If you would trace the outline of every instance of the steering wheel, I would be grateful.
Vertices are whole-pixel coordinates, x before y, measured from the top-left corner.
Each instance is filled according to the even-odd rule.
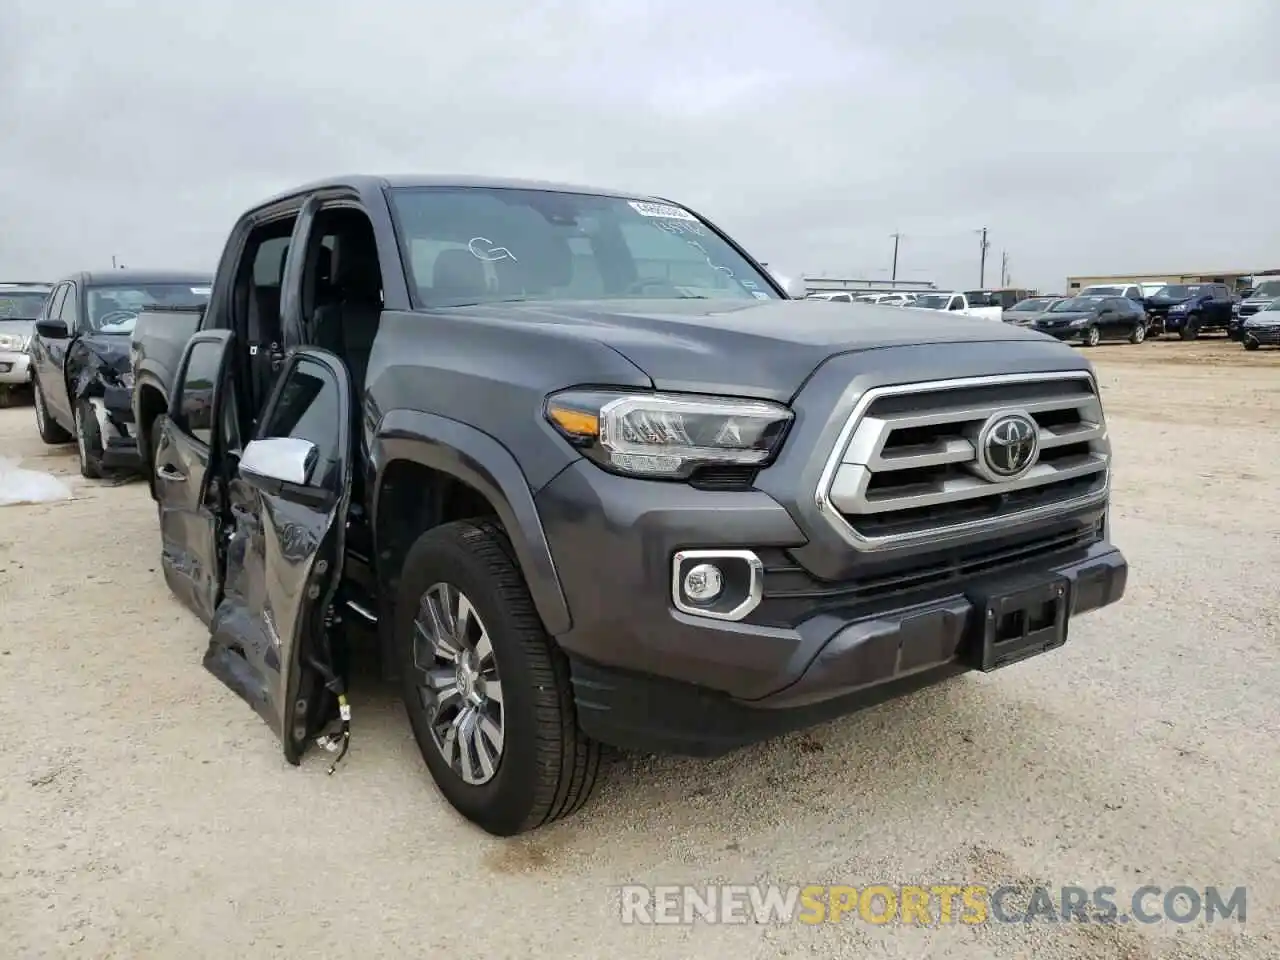
[[[137,313],[127,310],[112,310],[97,319],[97,328],[99,329],[132,319],[136,319]]]
[[[680,290],[668,280],[660,278],[641,278],[627,285],[623,292],[624,294],[642,293],[646,288],[658,287],[669,290],[678,295]]]

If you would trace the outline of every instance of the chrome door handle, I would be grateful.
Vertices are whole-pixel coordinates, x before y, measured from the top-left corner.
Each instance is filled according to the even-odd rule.
[[[163,479],[171,481],[184,481],[188,478],[167,463],[156,468],[156,472],[157,476]]]

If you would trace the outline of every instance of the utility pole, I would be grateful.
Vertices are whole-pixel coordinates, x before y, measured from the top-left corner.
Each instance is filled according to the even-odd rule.
[[[117,268],[117,260],[115,255],[112,255],[112,268],[115,269]]]
[[[1002,251],[1001,278],[1001,286],[1006,287],[1010,286],[1010,278],[1008,268],[1009,260],[1007,251]]]
[[[985,287],[985,265],[987,252],[990,246],[987,239],[988,232],[988,228],[984,226],[981,230],[975,232],[981,234],[981,244],[980,275],[979,290]]]
[[[891,282],[896,282],[896,277],[898,260],[899,242],[902,234],[894,232],[891,236],[894,242],[891,278]]]

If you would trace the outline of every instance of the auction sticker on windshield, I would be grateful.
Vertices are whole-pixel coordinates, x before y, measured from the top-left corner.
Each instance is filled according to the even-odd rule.
[[[674,219],[697,222],[697,218],[687,211],[674,205],[659,203],[639,201],[629,201],[630,206],[638,213],[647,217],[655,217],[667,219]]]

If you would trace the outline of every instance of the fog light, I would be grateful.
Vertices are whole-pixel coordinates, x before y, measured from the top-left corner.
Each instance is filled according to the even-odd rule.
[[[743,619],[760,604],[763,598],[763,563],[753,551],[738,549],[711,550],[682,550],[673,556],[671,591],[673,606],[682,613],[714,619],[736,621]]]
[[[713,564],[707,563],[701,563],[691,568],[684,576],[683,587],[685,595],[691,600],[698,602],[708,602],[715,599],[721,592],[723,588],[724,578],[719,568]]]

